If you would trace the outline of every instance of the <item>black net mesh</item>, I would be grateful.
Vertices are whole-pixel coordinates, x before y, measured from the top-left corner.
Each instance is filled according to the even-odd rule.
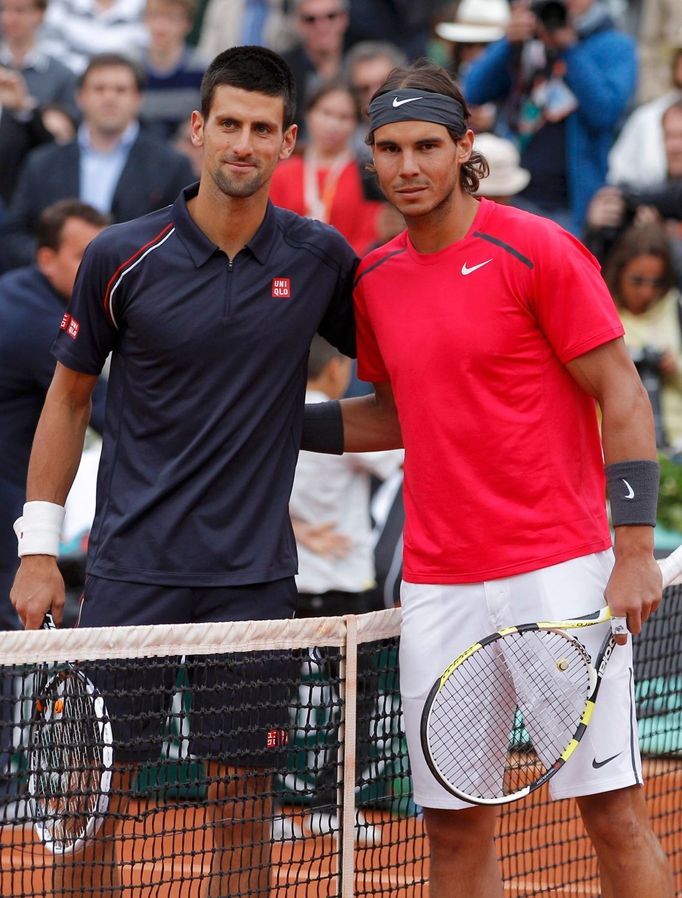
[[[428,896],[428,846],[421,813],[413,801],[399,694],[398,644],[398,610],[363,616],[360,620],[356,665],[349,663],[344,619],[181,627],[1,635],[0,748],[9,749],[12,765],[0,782],[0,895],[21,898],[40,896],[102,896],[106,898],[191,898],[205,896]],[[101,825],[86,830],[75,850],[56,851],[39,827],[49,813],[38,807],[35,784],[45,772],[34,760],[40,709],[50,682],[68,669],[67,660],[94,684],[103,699],[111,729],[111,758],[101,752],[96,777],[110,768],[109,801],[94,803]],[[635,642],[638,707],[647,796],[654,825],[670,857],[682,893],[682,589],[668,589],[665,604]],[[596,862],[572,801],[549,802],[543,788],[534,796],[504,808],[500,816],[498,848],[508,896],[599,896]],[[62,778],[58,763],[45,781],[58,797],[75,792],[73,771],[87,766],[87,729]],[[350,706],[356,710],[354,746],[343,744]],[[52,721],[69,712],[67,699]],[[356,666],[356,674],[348,683],[344,671]]]

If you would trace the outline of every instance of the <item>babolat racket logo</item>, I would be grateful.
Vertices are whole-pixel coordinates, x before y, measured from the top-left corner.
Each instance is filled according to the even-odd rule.
[[[289,278],[274,278],[272,281],[272,298],[284,298],[288,299],[291,298],[291,284]]]
[[[283,729],[272,729],[267,732],[266,741],[266,748],[278,748],[288,745],[289,739],[288,731]]]

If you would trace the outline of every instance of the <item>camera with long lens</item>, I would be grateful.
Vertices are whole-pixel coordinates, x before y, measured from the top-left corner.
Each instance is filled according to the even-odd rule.
[[[535,0],[531,5],[531,10],[537,17],[546,31],[552,33],[566,27],[568,19],[568,14],[566,4],[560,0]]]

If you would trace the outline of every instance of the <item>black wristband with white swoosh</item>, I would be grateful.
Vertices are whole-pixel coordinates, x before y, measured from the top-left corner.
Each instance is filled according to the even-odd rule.
[[[650,460],[631,460],[609,464],[605,468],[607,491],[611,512],[611,520],[614,527],[645,525],[655,526],[660,474],[658,462]]]

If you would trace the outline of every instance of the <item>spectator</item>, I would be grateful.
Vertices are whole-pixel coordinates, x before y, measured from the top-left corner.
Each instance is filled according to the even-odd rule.
[[[188,160],[163,143],[140,133],[138,118],[141,101],[142,77],[137,66],[126,58],[115,54],[103,54],[92,59],[79,81],[78,102],[83,118],[76,140],[66,145],[52,145],[41,147],[29,154],[21,174],[5,223],[4,251],[7,268],[30,263],[34,252],[33,230],[39,215],[45,207],[59,199],[77,196],[118,221],[125,221],[170,204],[181,188],[194,180]]]
[[[96,210],[78,201],[66,200],[47,208],[39,219],[37,231],[38,250],[35,264],[9,273],[0,278],[0,452],[3,462],[0,478],[0,630],[21,629],[20,621],[10,603],[9,592],[18,564],[16,545],[12,527],[23,509],[29,455],[35,429],[55,366],[51,348],[73,288],[77,268],[87,243],[108,224],[108,219]],[[11,817],[11,808],[6,804],[17,797],[12,791],[18,780],[7,777],[10,759],[9,728],[0,725],[0,820]],[[92,423],[101,431],[103,420],[105,387],[103,381],[97,388],[94,398]],[[13,684],[4,677],[0,683],[4,695]],[[9,703],[0,701],[0,709],[7,713],[13,706]]]
[[[575,232],[580,232],[590,199],[605,182],[608,156],[618,125],[635,87],[637,66],[633,39],[618,32],[600,0],[566,0],[566,4],[539,0],[531,6],[514,5],[505,38],[492,44],[469,68],[464,84],[467,101],[477,105],[492,101],[504,102],[506,123],[519,142],[522,166],[531,172],[531,181],[516,203],[551,218]]]
[[[667,222],[673,241],[673,249],[677,262],[678,276],[682,273],[682,100],[677,100],[662,115],[663,139],[666,167],[665,179],[656,184],[641,188],[636,178],[636,171],[632,173],[630,182],[622,185],[604,187],[595,194],[588,209],[585,242],[594,254],[603,262],[621,231],[631,223],[643,224],[658,220]]]
[[[656,423],[657,443],[660,448],[670,446],[679,451],[682,447],[682,309],[679,290],[674,286],[673,260],[669,238],[659,224],[639,227],[634,225],[623,233],[608,258],[605,266],[604,277],[617,306],[625,329],[625,340],[651,399]]]
[[[352,46],[356,43],[369,40],[373,41],[380,40],[388,41],[399,47],[410,61],[426,55],[428,47],[432,17],[439,7],[443,5],[443,0],[350,0],[350,25],[347,37],[347,45]]]
[[[84,71],[91,57],[104,53],[122,53],[139,60],[147,43],[147,33],[142,20],[145,0],[50,0],[45,18],[42,35],[44,49],[61,60],[78,75]]]
[[[354,148],[358,158],[370,160],[371,154],[365,142],[369,124],[367,110],[370,100],[393,68],[406,64],[406,58],[403,52],[391,43],[383,41],[366,41],[355,44],[346,54],[344,72],[352,87],[360,108],[361,119],[354,138]]]
[[[198,28],[198,50],[207,58],[212,58],[227,47],[238,45],[263,45],[281,52],[288,50],[297,42],[290,19],[285,13],[285,6],[291,6],[289,0],[208,0]],[[197,23],[195,19],[193,33],[197,33]],[[200,13],[203,0],[199,0]]]
[[[530,173],[519,166],[519,154],[513,142],[490,133],[476,134],[474,145],[474,150],[482,154],[488,163],[489,175],[480,182],[476,195],[492,199],[499,203],[513,203],[513,198],[527,186],[530,180]]]
[[[507,0],[463,0],[458,6],[454,21],[439,22],[435,27],[435,34],[450,44],[450,62],[449,67],[454,78],[461,84],[472,62],[481,55],[488,45],[503,38],[510,18],[510,8]],[[486,103],[480,106],[470,106],[471,117],[470,124],[475,133],[493,130],[496,118],[496,104]]]
[[[182,122],[188,122],[192,111],[200,105],[200,87],[202,78],[208,62],[200,53],[185,42],[191,28],[197,0],[147,0],[144,20],[149,32],[149,47],[143,59],[146,77],[141,113],[141,121],[152,132],[164,140],[174,136]]]
[[[39,32],[45,16],[48,0],[3,0],[0,4],[0,32],[2,39],[0,46],[0,64],[19,73],[25,82],[25,90],[33,105],[42,107],[51,104],[58,104],[75,116],[77,112],[75,101],[76,80],[72,71],[56,57],[44,52],[40,45]]]
[[[657,98],[669,88],[669,74],[670,58],[674,50],[682,46],[682,4],[677,0],[645,0],[642,5],[642,10],[638,38],[641,69],[638,91],[639,102],[645,102]]]
[[[348,6],[347,0],[293,0],[292,5],[294,12],[296,29],[300,42],[295,48],[283,54],[294,74],[297,92],[296,122],[299,126],[299,139],[305,138],[305,109],[306,99],[319,83],[339,76],[342,70],[344,36],[349,25]]]
[[[672,71],[672,89],[640,106],[631,113],[624,125],[609,155],[608,182],[617,185],[635,181],[639,187],[645,187],[662,182],[667,176],[667,164],[663,126],[663,115],[669,107],[682,98],[682,46],[673,54]],[[642,133],[647,135],[646,141],[642,141]]]
[[[305,117],[309,139],[302,155],[294,156],[278,165],[271,183],[271,198],[274,203],[311,218],[331,224],[343,234],[359,255],[365,252],[378,236],[377,219],[382,203],[365,199],[359,165],[352,151],[352,139],[357,127],[359,113],[353,92],[348,84],[340,80],[332,80],[319,86],[307,100]]]
[[[171,144],[176,151],[186,156],[190,164],[195,179],[199,179],[201,172],[203,157],[203,148],[195,144],[192,139],[191,120],[188,120],[180,125],[175,135]]]
[[[290,502],[290,506],[299,559],[299,572],[296,579],[298,594],[296,617],[314,617],[362,613],[378,609],[377,599],[370,516],[370,487],[372,474],[383,481],[400,467],[403,457],[401,450],[332,456],[302,451],[299,456]],[[313,339],[309,356],[306,404],[342,398],[350,379],[351,361],[318,336]],[[308,826],[313,834],[328,835],[338,831],[338,820],[333,810],[336,806],[336,760],[322,765]],[[359,654],[357,766],[358,774],[366,767],[369,729],[373,703],[367,678],[371,671],[371,662],[366,654]],[[339,682],[339,650],[317,650],[324,674],[332,683]],[[358,810],[356,837],[362,844],[379,844],[381,837],[380,827],[369,824]],[[337,537],[328,548],[319,546],[320,524],[334,527],[327,537]],[[316,535],[311,545],[307,537],[309,529]]]
[[[26,155],[35,147],[52,139],[52,134],[46,127],[40,110],[33,104],[27,91],[25,82],[20,74],[10,69],[0,68],[0,161],[0,198],[4,204],[8,204],[16,187],[17,179]]]

